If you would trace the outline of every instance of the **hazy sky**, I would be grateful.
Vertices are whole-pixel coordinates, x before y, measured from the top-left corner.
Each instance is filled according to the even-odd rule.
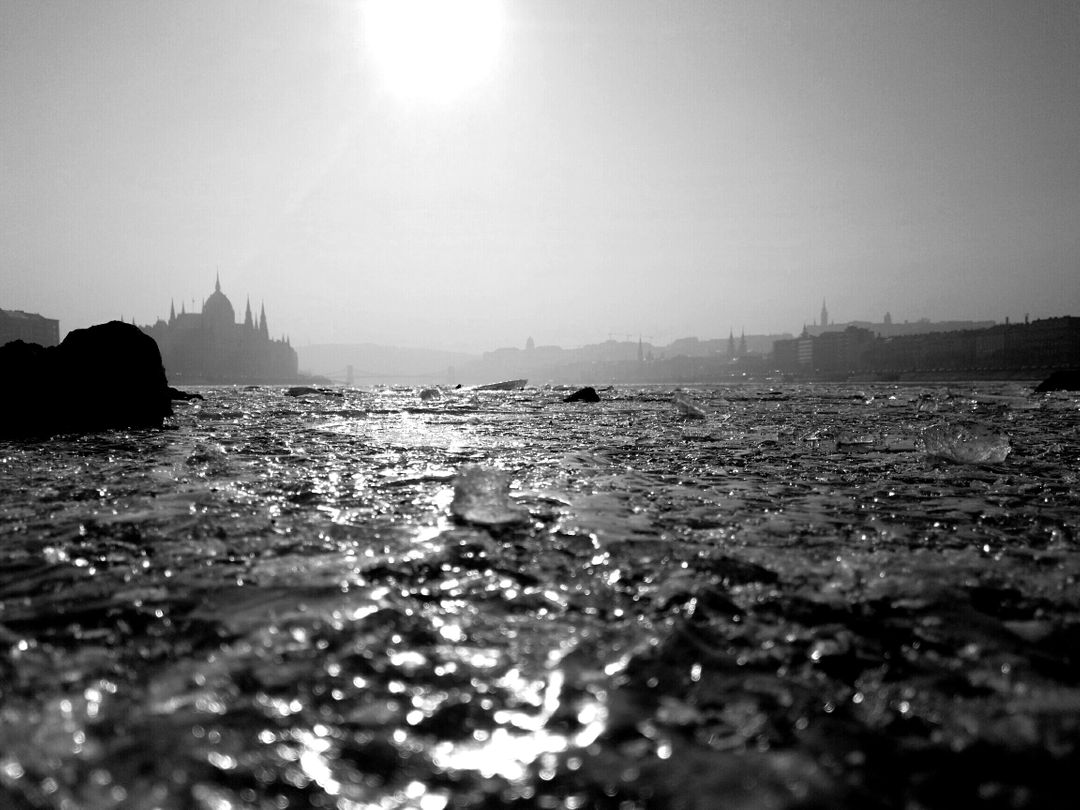
[[[835,319],[993,319],[1080,315],[1080,5],[1074,0],[685,0],[444,1],[449,10],[399,12],[423,4],[252,0],[0,0],[0,307],[36,311],[61,320],[61,332],[120,316],[148,324],[183,302],[189,311],[213,290],[215,272],[241,317],[246,297],[266,304],[272,334],[289,333],[293,343],[358,342],[480,350],[535,341],[569,346],[638,334],[661,344],[679,337],[791,331],[816,318],[824,297]]]

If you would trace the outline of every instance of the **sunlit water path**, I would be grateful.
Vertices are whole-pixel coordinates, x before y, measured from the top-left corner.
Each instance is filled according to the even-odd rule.
[[[460,393],[422,400],[416,390],[344,390],[337,396],[288,397],[282,389],[204,388],[205,402],[180,405],[167,430],[0,444],[0,806],[7,808],[540,808],[1071,807],[1080,736],[1080,397],[1034,395],[1022,385],[962,385],[932,387],[731,387],[687,391],[707,418],[689,418],[666,389],[607,390],[599,404],[564,404],[555,391]],[[455,474],[471,466],[507,472],[509,523],[468,522],[453,512]],[[989,446],[989,462],[956,463],[930,453],[972,435]]]

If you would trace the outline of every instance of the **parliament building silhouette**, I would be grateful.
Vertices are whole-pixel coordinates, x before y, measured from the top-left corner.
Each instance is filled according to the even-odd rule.
[[[161,319],[151,326],[140,327],[157,342],[169,381],[173,384],[292,383],[298,378],[298,356],[286,337],[275,341],[269,337],[264,305],[261,309],[258,324],[254,322],[249,299],[247,303],[244,322],[236,322],[234,306],[221,290],[220,278],[216,278],[214,292],[205,300],[200,313],[177,312],[172,304],[168,321]]]

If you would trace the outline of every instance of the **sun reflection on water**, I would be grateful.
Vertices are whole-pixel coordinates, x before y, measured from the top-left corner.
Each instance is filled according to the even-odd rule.
[[[475,730],[471,739],[463,742],[441,741],[431,748],[431,757],[437,768],[447,771],[474,771],[486,778],[501,777],[511,782],[521,782],[527,778],[530,767],[546,756],[564,753],[572,749],[588,747],[601,735],[607,723],[607,710],[599,700],[592,699],[579,709],[577,717],[582,727],[572,735],[548,731],[547,726],[561,705],[565,673],[557,668],[549,673],[546,681],[530,680],[514,669],[498,680],[499,685],[512,693],[520,703],[540,708],[536,713],[519,710],[502,710],[495,712],[494,719],[500,726],[491,731]]]

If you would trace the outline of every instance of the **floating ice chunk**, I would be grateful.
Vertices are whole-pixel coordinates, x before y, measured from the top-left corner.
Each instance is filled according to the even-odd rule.
[[[423,401],[429,401],[431,400],[442,399],[442,393],[438,388],[430,387],[422,389],[419,393],[419,398]]]
[[[313,395],[320,395],[332,397],[343,397],[343,393],[329,388],[305,386],[292,386],[284,392],[284,396],[299,397]]]
[[[527,379],[515,379],[473,386],[473,390],[480,391],[510,391],[523,389],[527,383]]]
[[[458,470],[454,484],[454,495],[450,510],[457,519],[470,524],[491,527],[505,527],[529,522],[529,513],[509,500],[509,477],[506,472],[474,465],[467,465]]]
[[[684,394],[676,393],[673,397],[673,401],[680,414],[685,418],[694,419],[706,419],[707,413],[703,407],[691,398]]]
[[[955,424],[940,424],[929,427],[922,434],[923,447],[927,456],[939,458],[961,463],[1002,463],[1011,451],[1009,438],[978,423],[957,423]]]
[[[846,432],[836,436],[836,442],[837,446],[869,445],[876,443],[876,438],[873,434],[867,433],[858,433]]]

